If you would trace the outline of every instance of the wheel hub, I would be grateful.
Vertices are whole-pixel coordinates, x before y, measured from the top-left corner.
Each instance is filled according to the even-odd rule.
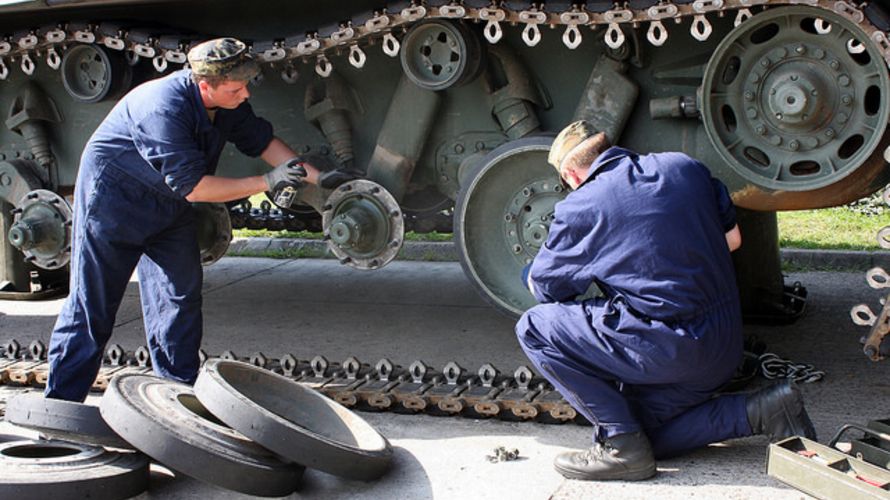
[[[14,222],[7,235],[10,244],[24,253],[26,261],[46,270],[60,269],[70,261],[71,226],[73,214],[69,204],[61,197],[51,191],[39,189],[27,193],[13,212],[15,216]]]
[[[774,61],[767,57],[761,59],[760,66],[764,71],[752,73],[746,83],[744,93],[745,99],[751,102],[756,114],[749,111],[750,126],[766,141],[774,147],[787,151],[809,151],[826,145],[834,140],[837,130],[842,130],[852,111],[852,105],[856,100],[852,94],[844,92],[844,87],[850,88],[850,77],[840,64],[830,64],[826,59],[826,52],[821,49],[808,50],[805,44],[797,44],[792,51],[790,47],[781,47],[773,52]],[[832,62],[838,62],[829,55]]]
[[[514,256],[524,265],[531,261],[546,241],[552,219],[555,204],[564,196],[562,185],[548,178],[527,183],[519,188],[513,197],[504,213],[504,224],[505,235]]]
[[[333,253],[344,264],[361,269],[374,269],[384,266],[396,256],[404,241],[404,220],[398,204],[392,196],[380,185],[368,180],[355,180],[342,185],[330,195],[323,207],[322,222],[325,236]]]

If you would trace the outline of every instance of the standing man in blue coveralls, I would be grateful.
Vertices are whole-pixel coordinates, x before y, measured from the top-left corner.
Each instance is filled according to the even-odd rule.
[[[619,147],[610,147],[607,137],[582,120],[565,128],[554,141],[548,159],[573,191],[556,207],[547,242],[523,277],[540,304],[527,311],[515,326],[519,341],[530,360],[580,414],[594,425],[593,446],[586,450],[558,454],[554,466],[564,477],[583,480],[643,480],[656,474],[656,458],[670,457],[713,442],[764,433],[775,439],[799,434],[816,439],[799,390],[790,383],[777,384],[750,395],[713,395],[732,377],[741,360],[743,344],[740,304],[730,252],[742,244],[733,205],[724,184],[712,177],[704,165],[681,153],[640,155]]]
[[[260,71],[243,42],[227,37],[198,44],[187,54],[190,67],[137,87],[119,101],[91,137],[83,152],[75,189],[70,293],[58,318],[50,342],[47,397],[83,402],[98,372],[127,283],[137,268],[146,335],[155,373],[172,380],[193,384],[199,368],[199,349],[202,336],[202,271],[192,202],[226,202],[287,185],[295,187],[306,181],[329,189],[356,177],[349,171],[335,170],[322,173],[301,161],[290,147],[274,136],[271,124],[255,115],[247,101],[250,94],[247,85]],[[225,142],[232,142],[243,153],[277,166],[263,176],[228,178],[214,175]]]

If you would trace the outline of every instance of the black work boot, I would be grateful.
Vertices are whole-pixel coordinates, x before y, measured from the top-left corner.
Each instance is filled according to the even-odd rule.
[[[625,480],[630,481],[648,479],[656,474],[656,466],[652,450],[647,436],[641,432],[635,432],[618,435],[605,439],[603,443],[596,443],[589,450],[562,453],[556,457],[554,464],[556,470],[566,478],[582,480]]]
[[[769,436],[771,442],[793,436],[802,436],[812,440],[816,440],[816,432],[804,406],[802,394],[793,382],[783,382],[763,389],[748,396],[746,407],[748,421],[754,434],[763,434]]]

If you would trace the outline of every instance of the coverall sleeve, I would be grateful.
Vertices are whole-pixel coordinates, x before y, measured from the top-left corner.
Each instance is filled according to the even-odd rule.
[[[585,294],[591,284],[591,278],[583,272],[586,265],[591,259],[590,252],[586,251],[583,235],[590,232],[576,224],[570,225],[562,217],[556,217],[550,225],[548,239],[533,261],[530,272],[530,280],[533,287],[532,293],[540,303],[562,302],[574,300],[579,295]]]
[[[244,154],[251,157],[258,157],[263,153],[273,138],[273,127],[268,121],[255,115],[251,107],[248,103],[244,103],[236,109],[233,118],[233,126],[229,138],[230,141]]]
[[[728,192],[727,187],[719,180],[712,177],[711,181],[715,192],[720,221],[724,232],[731,230],[737,223],[737,219],[735,207]]]
[[[131,125],[131,136],[138,152],[152,167],[162,174],[165,182],[174,192],[183,197],[187,196],[206,173],[207,164],[204,152],[200,149],[195,137],[194,125],[190,126],[180,113],[171,110],[161,109]]]

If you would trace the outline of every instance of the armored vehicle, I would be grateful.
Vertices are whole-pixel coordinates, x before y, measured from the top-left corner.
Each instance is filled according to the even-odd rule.
[[[315,228],[324,231],[333,252],[346,264],[370,270],[395,257],[404,231],[452,231],[464,271],[485,298],[502,311],[516,315],[535,303],[520,281],[520,271],[544,243],[554,206],[566,193],[545,158],[554,133],[574,119],[586,118],[617,143],[640,152],[681,150],[703,161],[729,188],[738,207],[745,244],[735,257],[745,309],[750,318],[791,319],[799,312],[804,292],[782,282],[775,211],[838,206],[874,193],[890,181],[887,125],[890,114],[890,6],[875,0],[599,0],[573,1],[431,0],[245,1],[227,0],[0,0],[0,199],[2,203],[0,274],[5,297],[39,297],[64,283],[70,236],[70,196],[83,144],[122,94],[142,82],[182,68],[190,45],[212,37],[231,36],[247,41],[264,69],[251,93],[254,110],[274,124],[277,135],[328,169],[341,164],[361,170],[371,182],[329,194],[308,189],[299,193],[302,204],[285,210],[250,208],[246,203],[206,208],[201,230],[208,263],[225,251],[232,227]],[[240,176],[263,172],[266,166],[226,149],[218,174]]]

